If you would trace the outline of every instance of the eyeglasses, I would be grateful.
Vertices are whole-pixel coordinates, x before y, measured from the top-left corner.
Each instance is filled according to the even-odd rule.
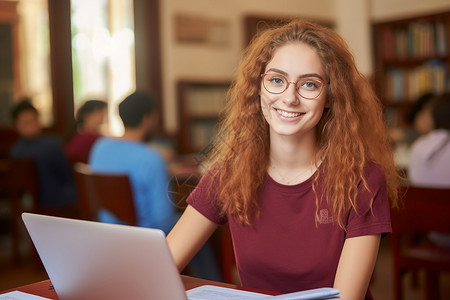
[[[323,87],[329,83],[327,83],[317,78],[302,78],[295,82],[289,82],[284,75],[277,74],[261,74],[263,85],[267,92],[274,94],[280,94],[286,91],[290,85],[290,84],[294,84],[297,92],[300,96],[306,99],[316,99],[320,95],[323,90]]]

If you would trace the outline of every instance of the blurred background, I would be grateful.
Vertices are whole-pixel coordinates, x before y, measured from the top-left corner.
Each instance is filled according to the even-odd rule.
[[[255,33],[271,24],[283,22],[292,17],[304,17],[333,28],[347,41],[361,72],[370,79],[385,108],[387,125],[392,129],[393,145],[399,166],[408,170],[408,151],[404,135],[414,125],[407,117],[416,99],[428,92],[441,94],[449,90],[450,1],[446,0],[323,0],[316,1],[296,0],[271,1],[267,0],[192,0],[188,1],[164,0],[0,0],[0,156],[6,157],[17,136],[12,126],[11,109],[22,97],[29,97],[39,111],[44,131],[58,136],[64,141],[74,124],[76,111],[86,100],[96,99],[108,102],[107,120],[102,128],[103,135],[120,136],[123,130],[117,111],[117,104],[133,91],[144,91],[154,96],[160,104],[158,124],[152,142],[168,153],[165,157],[170,161],[180,162],[205,150],[215,133],[219,113],[224,104],[227,89],[233,78],[243,50]],[[35,277],[19,272],[24,266],[4,267],[0,264],[0,290],[35,281]],[[385,255],[385,260],[376,266],[386,267],[375,271],[374,284],[378,281],[379,294],[389,282],[390,257]],[[8,261],[7,242],[0,244],[3,260]],[[389,299],[389,295],[379,299]]]
[[[397,104],[403,100],[414,100],[423,90],[407,96],[389,93],[387,79],[395,70],[399,72],[406,66],[387,65],[393,61],[383,50],[388,48],[383,41],[389,33],[386,26],[394,33],[401,29],[408,31],[409,23],[419,21],[421,17],[449,12],[450,4],[445,0],[416,1],[400,0],[366,0],[362,1],[342,0],[328,0],[314,1],[286,0],[279,2],[254,0],[240,1],[231,0],[226,2],[201,0],[186,1],[126,0],[1,0],[0,5],[0,119],[2,152],[8,151],[8,137],[4,130],[11,126],[10,110],[14,102],[26,96],[31,98],[41,114],[41,121],[48,131],[63,136],[72,125],[77,108],[88,99],[107,100],[109,110],[105,133],[119,136],[122,131],[115,104],[136,89],[152,93],[161,102],[159,133],[171,138],[180,153],[188,153],[201,147],[211,134],[206,126],[221,108],[226,87],[232,79],[243,49],[254,33],[275,21],[298,16],[305,17],[332,27],[346,39],[363,74],[371,78],[383,102],[394,108],[390,115],[394,125],[405,123],[395,113],[404,109]],[[413,63],[407,68],[416,69],[435,57],[448,67],[448,47],[444,45],[443,52],[420,57],[420,63]],[[441,19],[448,35],[448,14]],[[186,134],[192,134],[200,138],[190,143]],[[405,24],[395,24],[406,18],[417,18]],[[433,25],[439,23],[435,18],[423,21]],[[446,36],[442,43],[449,43]],[[205,98],[211,99],[204,106]],[[448,76],[443,80],[448,84]]]

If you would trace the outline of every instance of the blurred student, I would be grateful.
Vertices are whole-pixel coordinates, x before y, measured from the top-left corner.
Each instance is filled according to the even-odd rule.
[[[124,99],[119,105],[119,114],[124,126],[124,133],[120,138],[104,137],[97,140],[92,149],[89,160],[90,167],[96,171],[125,173],[129,176],[133,191],[138,220],[138,226],[156,228],[160,229],[167,233],[173,225],[175,220],[175,209],[168,196],[169,179],[165,161],[157,151],[146,144],[147,138],[150,134],[155,124],[155,105],[154,100],[142,93],[133,93]],[[104,210],[99,213],[99,221],[113,223],[122,223],[110,211]]]
[[[15,158],[31,158],[35,160],[39,179],[39,204],[43,209],[47,208],[52,210],[71,211],[75,209],[76,201],[76,190],[73,179],[70,165],[59,140],[55,137],[43,134],[41,126],[39,122],[39,115],[37,110],[27,98],[16,104],[12,112],[12,116],[15,128],[20,136],[18,140],[11,150],[11,156]]]
[[[411,162],[408,174],[409,181],[413,185],[440,188],[450,188],[450,91],[430,100],[424,108],[421,113],[420,119],[421,123],[415,124],[429,132],[419,138],[413,143],[411,153]],[[431,232],[428,236],[432,242],[443,247],[450,248],[450,235],[435,232]]]
[[[432,129],[429,117],[427,113],[427,107],[430,101],[434,97],[434,93],[424,93],[414,101],[412,106],[406,117],[406,121],[409,126],[403,128],[393,127],[389,132],[393,144],[395,161],[397,165],[407,172],[411,159],[411,147],[415,140],[422,135],[428,133]]]
[[[107,113],[107,103],[99,100],[88,100],[78,109],[76,116],[76,131],[75,133],[65,146],[65,152],[72,164],[78,162],[86,163],[88,162],[90,150],[97,139],[102,136],[101,128],[105,121]]]
[[[411,160],[408,175],[411,184],[425,186],[450,188],[450,92],[432,98],[428,103],[427,103],[416,118],[415,125],[424,134],[413,143],[411,151]]]
[[[148,140],[152,130],[158,119],[155,113],[155,101],[146,94],[136,92],[125,98],[119,105],[119,113],[125,129],[124,134],[120,138],[102,137],[95,143],[90,156],[89,163],[92,169],[97,171],[118,172],[128,174],[132,187],[138,218],[138,226],[162,229],[167,235],[178,217],[169,197],[169,181],[166,163],[158,150],[148,145]],[[194,276],[212,280],[221,280],[217,265],[209,245],[207,243],[190,263],[189,270]],[[99,215],[99,221],[113,223],[123,223],[107,210],[102,210]]]

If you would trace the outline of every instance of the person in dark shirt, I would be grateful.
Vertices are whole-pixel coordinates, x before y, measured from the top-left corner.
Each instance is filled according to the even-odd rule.
[[[39,122],[39,115],[37,110],[27,98],[19,102],[14,108],[12,114],[14,125],[19,135],[19,138],[12,148],[10,155],[14,158],[31,158],[35,161],[37,169],[39,184],[39,197],[38,202],[41,209],[50,209],[53,211],[71,211],[75,209],[77,196],[71,168],[68,160],[64,153],[63,148],[59,140],[55,137],[43,134],[41,126]]]

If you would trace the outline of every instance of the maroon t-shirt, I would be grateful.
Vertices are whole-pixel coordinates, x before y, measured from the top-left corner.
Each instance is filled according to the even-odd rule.
[[[340,256],[345,239],[359,236],[391,232],[390,213],[384,174],[376,164],[370,164],[366,169],[367,182],[374,196],[372,209],[370,209],[371,195],[363,187],[362,181],[358,184],[359,192],[357,200],[357,212],[350,210],[345,217],[346,232],[339,227],[331,215],[325,201],[319,206],[319,220],[315,223],[316,204],[315,195],[312,189],[312,177],[303,183],[291,186],[279,184],[268,175],[259,196],[260,208],[260,218],[253,220],[253,226],[242,226],[229,216],[221,216],[214,199],[208,198],[207,188],[210,177],[205,175],[197,187],[191,194],[187,202],[210,220],[220,225],[228,222],[232,236],[237,265],[242,286],[284,293],[322,287],[332,287]]]
[[[65,152],[72,164],[77,162],[88,163],[90,151],[93,145],[96,141],[101,135],[100,134],[84,133],[79,133],[77,132],[65,146]]]

